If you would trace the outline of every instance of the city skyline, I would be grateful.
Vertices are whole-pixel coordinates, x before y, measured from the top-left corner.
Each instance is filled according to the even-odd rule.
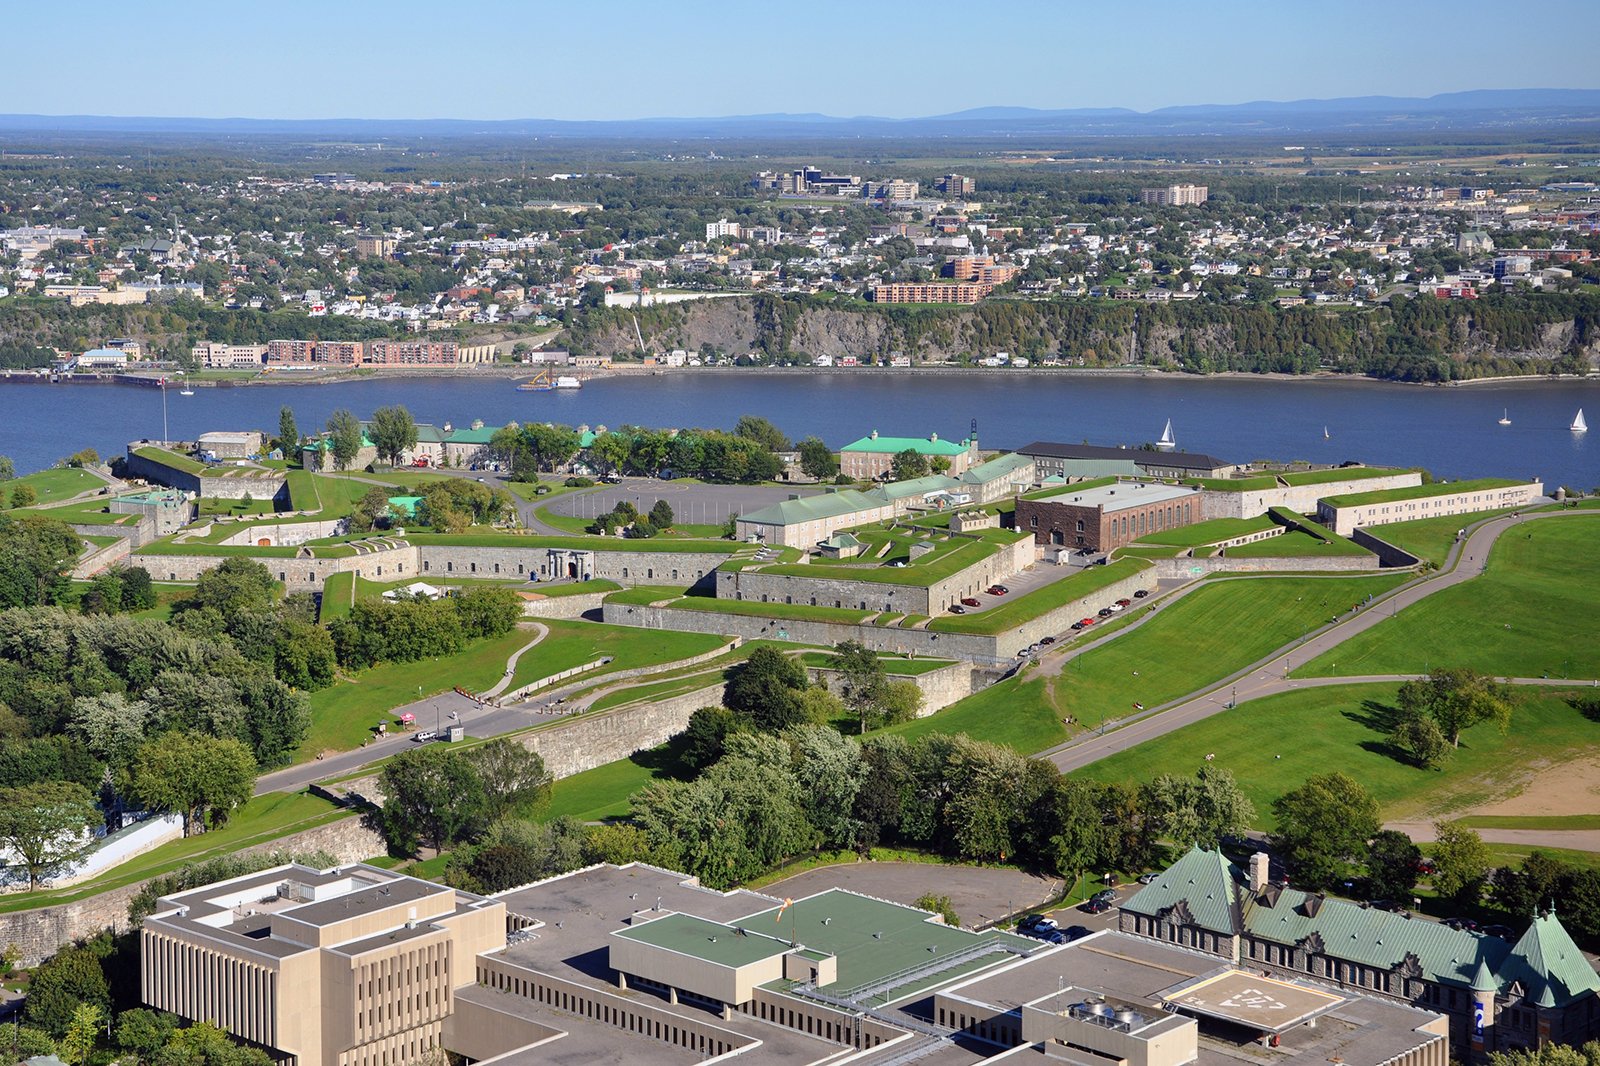
[[[174,60],[118,75],[114,93],[100,80],[65,77],[52,47],[14,48],[7,111],[14,114],[287,119],[547,119],[579,121],[806,113],[901,118],[942,115],[981,107],[1162,109],[1167,107],[1371,96],[1420,97],[1490,87],[1596,88],[1600,80],[1582,60],[1578,36],[1553,45],[1547,28],[1583,18],[1590,10],[1579,2],[1546,4],[1538,21],[1489,3],[1397,7],[1361,2],[1334,10],[1244,2],[1196,19],[1177,3],[1146,4],[1136,25],[1122,12],[1078,5],[1012,4],[990,38],[972,37],[969,8],[934,2],[914,34],[894,12],[820,5],[801,11],[701,5],[692,13],[625,0],[610,6],[604,24],[573,8],[509,3],[489,4],[471,21],[442,22],[434,10],[412,0],[331,8],[288,0],[241,28],[186,0],[153,9],[90,5],[92,16],[66,23],[57,8],[19,10],[12,15],[13,40],[36,45],[67,39],[80,54],[167,55]],[[316,78],[274,78],[285,56]],[[971,78],[936,76],[955,55]],[[255,63],[260,77],[237,76]],[[374,58],[388,74],[374,77]]]

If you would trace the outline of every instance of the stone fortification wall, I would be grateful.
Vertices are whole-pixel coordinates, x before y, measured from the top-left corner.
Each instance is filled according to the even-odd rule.
[[[15,943],[21,953],[20,966],[33,966],[55,954],[60,948],[76,940],[109,929],[119,932],[128,929],[127,905],[144,885],[144,881],[63,904],[0,914],[0,949]],[[386,846],[381,836],[364,826],[360,818],[352,816],[243,850],[237,854],[279,851],[302,853],[316,851],[327,851],[343,862],[355,862],[383,854]]]
[[[91,550],[76,563],[70,575],[73,579],[82,580],[127,559],[131,551],[130,541],[126,539],[118,539],[113,544],[100,548],[89,545]],[[83,532],[77,527],[73,527],[76,531]]]
[[[199,476],[177,469],[159,461],[135,453],[135,449],[152,445],[148,440],[128,444],[125,477],[130,480],[137,479],[191,492],[199,493],[201,489],[201,480]]]
[[[1414,555],[1363,529],[1358,528],[1352,531],[1351,538],[1357,544],[1375,553],[1384,567],[1407,567],[1416,565],[1422,561]]]
[[[231,546],[257,546],[263,543],[273,546],[297,546],[315,539],[342,535],[348,529],[348,522],[345,518],[325,521],[253,523],[240,527],[239,531],[223,538],[218,543]]]
[[[403,545],[394,548],[372,551],[361,555],[322,559],[279,556],[251,556],[268,568],[274,578],[284,583],[289,592],[320,591],[327,578],[335,573],[352,572],[363,578],[375,581],[393,581],[417,576],[415,546]],[[135,554],[131,561],[149,570],[153,579],[160,581],[194,581],[203,573],[221,564],[227,555]]]
[[[925,587],[834,577],[814,577],[767,573],[761,570],[717,571],[717,598],[933,615],[937,615],[961,598],[973,595],[994,584],[1005,581],[1033,562],[1037,550],[1031,539],[1025,539],[1000,547],[995,553],[949,577]]]
[[[259,474],[224,476],[202,476],[198,478],[200,495],[204,497],[226,499],[242,499],[248,496],[255,500],[288,500],[287,476],[280,472],[263,471]]]
[[[989,671],[976,671],[970,663],[959,662],[946,667],[912,676],[888,675],[891,681],[909,680],[915,683],[923,694],[923,703],[919,716],[931,715],[993,682],[994,677]],[[831,690],[838,692],[842,686],[842,677],[837,671],[820,668],[812,668],[807,671],[813,682],[827,685]]]
[[[799,643],[831,646],[851,639],[879,652],[982,661],[991,661],[1008,656],[997,650],[999,642],[994,636],[940,633],[923,630],[803,620],[769,618],[647,606],[607,603],[603,609],[603,620],[608,623],[658,629],[734,635],[747,639],[784,639]]]
[[[1299,556],[1236,558],[1219,557],[1197,558],[1180,557],[1157,560],[1152,580],[1186,580],[1214,573],[1332,573],[1371,572],[1379,570],[1383,564],[1376,555],[1361,556],[1333,556],[1324,558]]]
[[[451,577],[525,577],[531,573],[545,579],[572,576],[609,579],[625,585],[656,584],[690,586],[706,579],[728,558],[726,554],[705,552],[669,552],[612,550],[599,546],[574,550],[531,546],[527,548],[487,548],[431,544],[418,547],[421,572],[426,576],[442,580]],[[577,556],[585,556],[588,572],[570,576],[565,567]]]
[[[556,597],[539,600],[528,600],[523,602],[523,615],[529,617],[555,619],[577,619],[592,611],[599,611],[608,592],[589,593]]]
[[[1281,507],[1311,516],[1316,515],[1318,502],[1321,498],[1345,494],[1421,485],[1421,475],[1418,471],[1392,475],[1336,481],[1243,492],[1217,491],[1203,491],[1201,499],[1201,519],[1254,517],[1264,514],[1273,507]]]

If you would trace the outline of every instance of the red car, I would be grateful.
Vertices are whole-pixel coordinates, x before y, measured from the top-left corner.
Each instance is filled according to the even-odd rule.
[[[1078,622],[1079,626],[1085,628],[1095,625],[1097,620],[1092,617],[1085,617]]]
[[[1128,598],[1123,598],[1116,601],[1118,605],[1125,608],[1132,605],[1132,600]]]
[[[975,608],[980,607],[981,605],[980,601],[972,597],[963,597],[961,603],[965,606]]]

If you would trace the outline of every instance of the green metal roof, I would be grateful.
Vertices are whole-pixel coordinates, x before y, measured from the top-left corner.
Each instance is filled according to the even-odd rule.
[[[492,436],[501,427],[485,426],[461,428],[454,429],[446,438],[447,443],[485,445],[490,443]]]
[[[1196,846],[1121,906],[1123,910],[1152,917],[1183,902],[1198,927],[1232,936],[1240,931],[1239,890],[1234,868],[1220,852],[1203,850]]]
[[[409,496],[396,496],[387,498],[387,502],[391,510],[409,516],[413,516],[417,505],[422,501],[423,497],[407,495]]]
[[[881,492],[889,501],[917,496],[923,496],[938,492],[948,492],[961,486],[957,479],[940,475],[929,475],[923,477],[885,484],[875,491]]]
[[[740,520],[760,524],[786,526],[819,519],[839,516],[884,506],[886,502],[883,498],[854,490],[844,490],[839,492],[821,494],[782,501],[741,516]]]
[[[968,442],[957,443],[939,438],[935,435],[925,438],[885,437],[875,433],[842,447],[841,452],[867,452],[896,454],[908,450],[930,456],[953,456],[961,454],[968,449]]]
[[[831,547],[838,548],[861,547],[862,543],[858,538],[848,532],[840,531],[833,534],[821,543]]]
[[[1008,477],[1022,470],[1032,468],[1034,464],[1033,457],[1014,453],[1010,453],[977,465],[963,473],[960,477],[961,482],[972,484],[983,484]]]
[[[624,929],[615,931],[612,935],[669,950],[716,964],[737,968],[789,952],[789,944],[768,932],[757,932],[748,928],[731,926],[686,914],[674,913]]]
[[[1600,978],[1553,913],[1535,918],[1520,940],[1511,948],[1510,955],[1500,970],[1500,978],[1508,985],[1512,982],[1520,983],[1526,997],[1540,1007],[1560,1007],[1600,990]]]

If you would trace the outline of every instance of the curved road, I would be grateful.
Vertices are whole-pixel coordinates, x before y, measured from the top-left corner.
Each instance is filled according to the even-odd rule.
[[[1485,569],[1492,546],[1501,534],[1525,522],[1563,518],[1600,517],[1592,513],[1547,512],[1491,518],[1472,527],[1465,541],[1452,550],[1453,566],[1399,587],[1324,628],[1303,641],[1288,645],[1248,668],[1188,696],[1152,709],[1105,734],[1088,733],[1041,753],[1065,773],[1226,710],[1231,698],[1241,703],[1301,688],[1409,679],[1398,675],[1291,679],[1287,675],[1294,666],[1304,664],[1432,594],[1479,576]],[[1517,679],[1527,683],[1548,683],[1541,679]]]

